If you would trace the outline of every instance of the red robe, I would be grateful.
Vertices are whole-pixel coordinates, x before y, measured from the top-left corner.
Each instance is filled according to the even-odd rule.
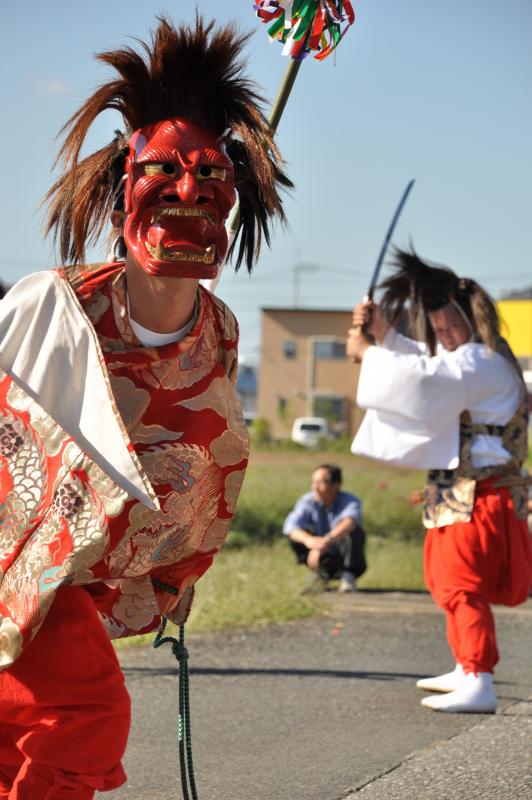
[[[3,534],[0,545],[0,666],[9,666],[38,631],[60,585],[83,585],[91,591],[112,639],[153,630],[160,622],[160,608],[151,577],[179,589],[179,605],[170,617],[178,622],[186,617],[192,598],[192,586],[208,567],[226,537],[247,463],[248,437],[234,387],[237,358],[237,326],[232,313],[218,300],[201,288],[196,321],[193,330],[179,342],[156,348],[143,348],[133,334],[127,318],[124,265],[111,264],[92,269],[80,268],[60,273],[79,297],[79,318],[88,319],[98,334],[100,364],[110,389],[107,399],[118,421],[125,443],[158,509],[149,507],[108,477],[104,469],[76,443],[28,393],[9,376],[0,373],[0,516]],[[97,420],[100,409],[92,410]]]

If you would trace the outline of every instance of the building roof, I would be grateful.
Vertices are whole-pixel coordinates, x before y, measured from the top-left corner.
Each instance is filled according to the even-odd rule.
[[[532,299],[532,286],[528,286],[530,287],[524,289],[515,291],[509,292],[499,299],[501,300],[528,300]]]

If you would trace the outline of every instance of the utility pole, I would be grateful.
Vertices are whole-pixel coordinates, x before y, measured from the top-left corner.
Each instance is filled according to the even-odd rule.
[[[300,300],[300,274],[303,272],[314,272],[320,269],[319,265],[300,263],[295,265],[292,267],[293,275],[293,292],[292,303],[294,308],[298,308]]]

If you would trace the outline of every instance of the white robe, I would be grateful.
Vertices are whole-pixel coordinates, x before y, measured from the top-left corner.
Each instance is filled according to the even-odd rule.
[[[152,486],[134,454],[130,451],[119,422],[96,332],[86,316],[72,287],[55,269],[30,275],[19,281],[0,302],[0,368],[10,375],[23,390],[42,407],[117,484],[149,508],[159,508],[159,502]]]
[[[352,444],[352,452],[406,467],[444,469],[456,469],[459,461],[459,418],[462,411],[469,411],[473,423],[504,425],[512,418],[518,408],[521,388],[517,373],[507,360],[484,345],[472,342],[464,344],[452,352],[439,348],[434,357],[427,355],[424,345],[407,338],[390,329],[381,346],[372,346],[364,353],[357,394],[357,404],[368,411]],[[483,467],[506,463],[511,458],[499,436],[478,434],[473,437],[471,451],[474,467]]]

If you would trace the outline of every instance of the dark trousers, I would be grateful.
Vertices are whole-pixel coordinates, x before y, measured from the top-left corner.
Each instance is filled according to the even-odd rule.
[[[366,571],[367,567],[365,556],[365,533],[361,527],[357,526],[353,532],[339,540],[330,543],[320,556],[319,571],[326,578],[339,578],[344,571],[352,573],[357,579]],[[304,545],[293,541],[289,539],[291,547],[295,553],[298,563],[306,565],[309,549]]]

